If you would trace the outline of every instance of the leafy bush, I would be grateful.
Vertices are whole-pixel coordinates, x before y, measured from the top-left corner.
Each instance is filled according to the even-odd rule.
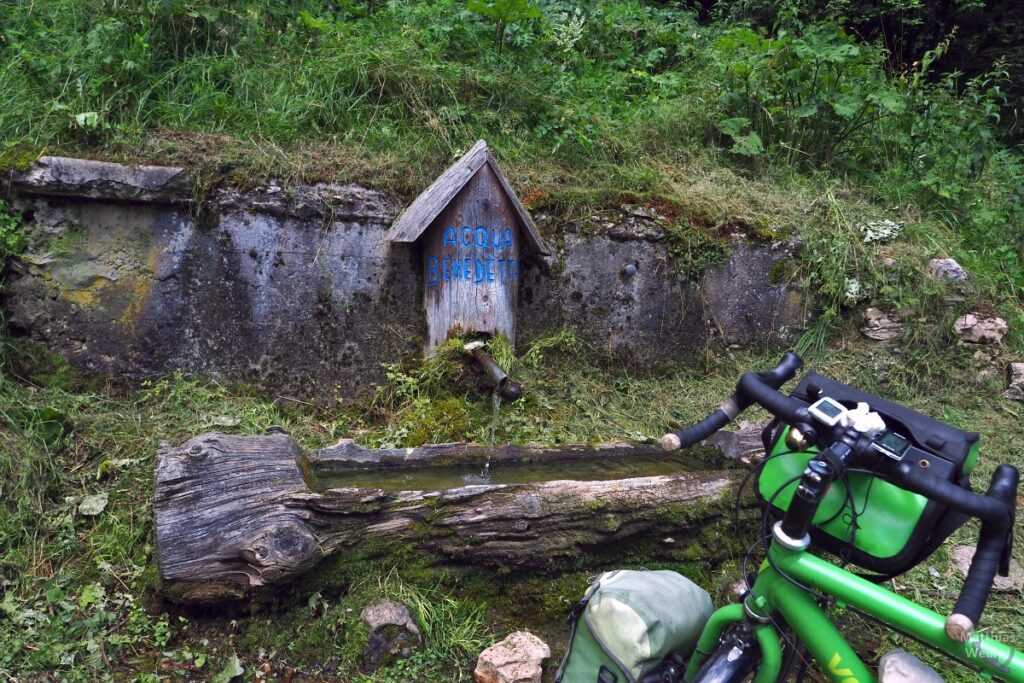
[[[719,123],[719,130],[733,140],[732,152],[755,157],[770,149],[773,157],[805,165],[831,162],[875,124],[906,110],[903,98],[890,84],[881,67],[883,58],[880,51],[857,43],[853,37],[830,25],[818,25],[799,35],[780,32],[776,37],[767,37],[747,28],[727,30],[715,43],[715,54],[722,62],[724,82],[721,103],[727,117]]]

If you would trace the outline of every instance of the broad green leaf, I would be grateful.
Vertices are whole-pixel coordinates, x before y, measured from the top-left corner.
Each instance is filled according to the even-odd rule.
[[[799,119],[813,117],[818,111],[818,103],[808,103],[795,108],[792,112],[792,117]]]
[[[741,135],[744,130],[748,128],[751,123],[749,119],[741,117],[723,119],[718,124],[718,128],[721,132],[734,138],[739,135]]]
[[[227,683],[244,674],[244,669],[241,665],[237,655],[233,653],[228,659],[224,668],[213,677],[212,683]]]
[[[891,90],[879,90],[868,95],[867,100],[886,112],[898,114],[906,111],[906,99],[904,95]]]
[[[92,129],[97,127],[99,122],[99,113],[94,111],[92,112],[85,112],[77,114],[73,117],[79,127],[87,129]]]
[[[733,136],[734,143],[730,151],[734,153],[746,156],[757,156],[763,153],[764,149],[762,141],[759,135],[755,132],[751,132],[745,135]]]
[[[102,605],[106,599],[106,592],[102,585],[96,583],[85,586],[78,599],[79,608],[86,609],[93,605]]]
[[[864,104],[864,100],[859,95],[851,94],[839,94],[831,103],[833,109],[838,116],[848,119],[853,117],[860,111]]]

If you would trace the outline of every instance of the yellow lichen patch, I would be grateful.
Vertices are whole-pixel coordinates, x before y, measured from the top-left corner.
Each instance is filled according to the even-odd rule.
[[[133,328],[143,310],[152,282],[149,278],[138,276],[131,276],[125,284],[127,304],[118,320],[120,324],[129,326]]]
[[[61,298],[82,307],[92,308],[97,306],[101,298],[100,291],[112,284],[107,280],[100,279],[87,287],[83,288],[71,288],[65,285],[60,285],[58,290]]]

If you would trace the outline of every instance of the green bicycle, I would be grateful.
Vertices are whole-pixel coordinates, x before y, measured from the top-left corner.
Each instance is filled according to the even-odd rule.
[[[671,683],[782,682],[805,650],[834,683],[866,683],[877,679],[825,614],[828,603],[853,608],[974,668],[984,678],[1024,683],[1024,652],[975,632],[997,572],[1006,576],[1011,550],[1019,474],[1015,467],[999,465],[984,496],[971,492],[968,477],[979,457],[978,437],[811,372],[788,397],[778,390],[803,365],[800,357],[788,352],[772,371],[744,374],[735,392],[717,411],[694,426],[665,436],[661,445],[668,451],[698,443],[733,420],[742,410],[756,403],[775,416],[762,435],[767,455],[758,466],[756,492],[764,508],[761,543],[766,546],[766,559],[756,574],[748,577],[742,601],[713,612],[689,660],[665,666],[656,680]],[[922,561],[970,516],[982,521],[975,555],[952,614],[946,618],[882,587],[880,583]],[[807,551],[814,545],[868,572],[869,576],[854,574]],[[908,680],[942,680],[929,670]],[[907,654],[908,666],[927,668]]]

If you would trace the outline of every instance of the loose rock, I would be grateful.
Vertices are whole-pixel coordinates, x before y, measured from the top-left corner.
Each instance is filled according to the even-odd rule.
[[[1024,362],[1015,362],[1009,364],[1008,373],[1009,376],[1007,390],[1002,394],[1009,399],[1024,402]]]
[[[899,315],[895,312],[885,313],[875,308],[868,308],[865,312],[865,325],[862,329],[862,333],[869,338],[881,342],[886,342],[898,340],[902,333],[903,325]]]
[[[954,329],[963,341],[969,343],[986,343],[997,344],[1001,342],[1008,329],[1007,323],[1003,319],[996,317],[984,317],[975,313],[969,313],[959,318],[954,325]]]
[[[965,281],[968,277],[967,271],[955,260],[950,258],[944,259],[936,259],[929,260],[928,269],[932,276],[942,280],[958,282]]]
[[[764,455],[764,447],[761,440],[761,433],[766,423],[752,424],[743,420],[739,426],[739,430],[735,431],[723,430],[715,433],[710,440],[710,444],[727,458],[746,464],[750,464]]]
[[[879,683],[943,683],[942,677],[932,669],[912,655],[901,649],[897,649],[888,652],[882,657],[879,663]]]
[[[370,631],[370,639],[363,652],[363,666],[366,671],[371,672],[398,659],[408,658],[421,641],[421,635],[406,606],[393,600],[381,599],[365,607],[361,613],[361,617]]]
[[[541,683],[542,663],[551,656],[550,647],[536,636],[526,631],[520,631],[510,635],[500,642],[484,650],[481,654],[473,674],[476,683]]]
[[[993,585],[993,590],[999,592],[1024,591],[1024,570],[1015,559],[1011,558],[1008,577],[996,576]],[[961,545],[955,547],[953,551],[953,562],[956,570],[961,576],[966,576],[975,552],[975,547]]]

